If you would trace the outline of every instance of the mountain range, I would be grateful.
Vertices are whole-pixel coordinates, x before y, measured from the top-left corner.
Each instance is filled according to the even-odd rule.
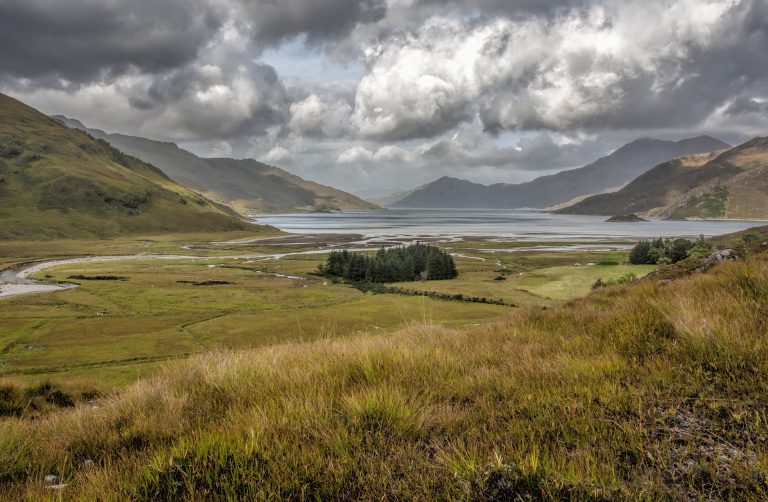
[[[708,135],[677,141],[667,141],[655,139],[640,139],[630,143],[586,166],[535,179],[527,183],[483,185],[460,179],[445,177],[414,191],[391,203],[390,207],[421,208],[546,208],[570,201],[576,198],[618,189],[660,163],[676,157],[713,151],[730,147],[725,143]]]
[[[239,230],[253,228],[241,215],[257,213],[377,209],[376,205],[342,191],[303,179],[279,168],[248,159],[202,158],[171,143],[89,129],[78,121],[60,116],[48,117],[11,97],[0,94],[0,238],[104,237],[129,233]],[[565,214],[615,215],[631,213],[666,218],[768,219],[768,138],[755,138],[734,148],[708,135],[677,141],[639,139],[586,166],[520,184],[483,185],[448,177],[380,201],[394,207],[453,208],[556,208],[554,212]]]
[[[617,192],[593,196],[556,212],[564,214],[578,214],[609,215],[634,213],[665,218],[748,219],[768,219],[768,138],[753,139],[733,148],[713,153],[683,157],[659,164]]]
[[[88,128],[77,120],[58,115],[53,117],[64,125],[85,131],[96,138],[102,139],[121,151],[150,163],[178,182],[199,191],[210,198],[230,206],[242,214],[282,213],[332,211],[356,209],[375,210],[378,206],[343,191],[317,183],[305,180],[282,169],[262,163],[252,159],[202,158],[172,143],[119,134],[110,134],[100,130]]]
[[[156,167],[123,153],[105,142],[80,131],[66,127],[36,110],[8,96],[0,94],[0,238],[34,240],[57,238],[107,237],[125,234],[197,231],[219,231],[256,229],[230,208],[212,201],[199,193],[178,184]]]

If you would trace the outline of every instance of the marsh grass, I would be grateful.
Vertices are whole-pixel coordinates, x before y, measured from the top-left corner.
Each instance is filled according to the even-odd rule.
[[[458,330],[416,324],[394,334],[317,341],[231,352],[215,352],[178,363],[107,398],[35,419],[12,417],[0,421],[0,491],[7,500],[51,497],[42,480],[53,473],[68,485],[54,497],[90,500],[159,499],[168,500],[255,499],[284,500],[331,499],[400,500],[553,500],[688,499],[763,500],[767,498],[768,406],[768,262],[762,255],[663,285],[650,280],[600,291],[552,309],[520,308],[503,322]]]

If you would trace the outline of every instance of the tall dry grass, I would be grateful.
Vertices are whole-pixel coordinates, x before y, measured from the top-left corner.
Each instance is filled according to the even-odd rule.
[[[768,350],[768,261],[754,257],[664,285],[649,281],[593,293],[590,297],[550,310],[523,309],[497,324],[459,330],[416,325],[393,335],[297,344],[250,351],[214,353],[171,367],[94,406],[82,406],[34,420],[8,418],[0,423],[0,490],[7,499],[36,499],[47,496],[87,500],[332,499],[422,500],[431,499],[500,500],[767,499],[766,470],[768,463]],[[43,485],[44,475],[55,474],[68,486],[53,493]]]

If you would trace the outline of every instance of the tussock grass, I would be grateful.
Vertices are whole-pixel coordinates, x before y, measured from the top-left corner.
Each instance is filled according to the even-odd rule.
[[[42,485],[45,474],[56,474],[67,486],[55,495],[68,499],[131,499],[201,500],[218,499],[535,500],[706,499],[759,500],[767,498],[768,406],[768,262],[764,256],[732,263],[664,285],[649,280],[601,291],[552,309],[521,308],[501,323],[454,330],[417,324],[394,334],[283,345],[256,350],[212,353],[177,364],[106,399],[34,419],[7,418],[0,422],[0,490],[6,499],[36,499],[52,494]]]

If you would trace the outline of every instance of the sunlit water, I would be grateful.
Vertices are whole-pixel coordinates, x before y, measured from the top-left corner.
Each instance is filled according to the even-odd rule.
[[[557,215],[525,210],[463,210],[394,209],[380,212],[348,212],[321,214],[271,215],[254,218],[257,223],[268,224],[290,233],[361,234],[368,238],[450,237],[473,236],[495,237],[525,241],[577,241],[632,240],[661,236],[668,237],[682,237],[711,236],[734,232],[765,224],[764,222],[744,221],[677,221],[657,220],[635,223],[607,223],[602,216]]]

